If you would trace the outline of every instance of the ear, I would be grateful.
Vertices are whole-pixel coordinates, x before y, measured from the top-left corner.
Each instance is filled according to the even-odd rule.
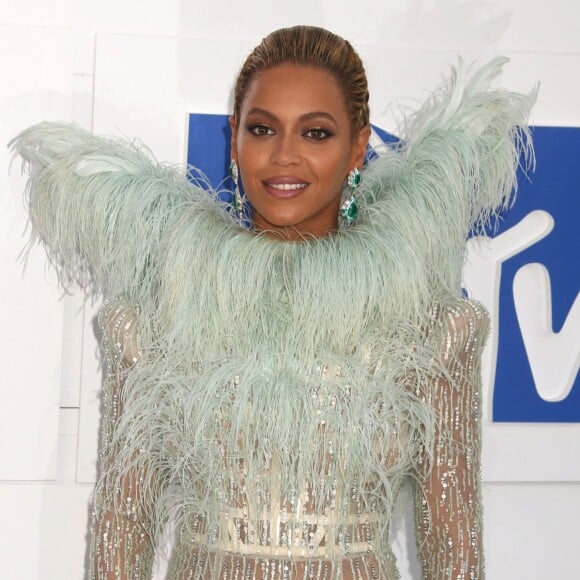
[[[368,143],[370,138],[371,130],[370,126],[366,125],[358,131],[358,134],[355,134],[353,141],[352,162],[351,166],[361,168],[363,167]]]
[[[238,129],[237,125],[236,120],[233,115],[228,118],[231,131],[231,137],[230,148],[231,158],[237,160],[237,139]]]

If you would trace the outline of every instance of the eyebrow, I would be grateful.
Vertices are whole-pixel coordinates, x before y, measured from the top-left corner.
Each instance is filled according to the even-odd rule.
[[[326,112],[322,111],[314,111],[301,115],[299,118],[300,121],[307,121],[312,119],[325,118],[338,125],[336,119],[330,114]],[[260,114],[274,121],[278,121],[277,116],[267,110],[257,107],[253,107],[246,115],[256,114]]]

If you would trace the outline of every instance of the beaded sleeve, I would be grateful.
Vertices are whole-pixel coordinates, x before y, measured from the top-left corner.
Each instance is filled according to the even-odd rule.
[[[436,332],[432,334],[444,337],[441,356],[442,368],[424,395],[434,410],[437,418],[433,455],[422,462],[416,492],[416,521],[423,578],[431,580],[481,580],[484,576],[482,541],[482,507],[480,489],[480,359],[488,328],[487,314],[479,304],[464,300],[458,306],[449,308],[435,316],[435,324],[441,327],[442,333]]]
[[[142,498],[141,475],[137,469],[128,471],[118,480],[111,476],[120,466],[116,465],[117,450],[123,442],[116,433],[117,424],[122,413],[123,385],[128,372],[140,362],[141,354],[137,345],[137,311],[116,299],[108,303],[100,309],[98,320],[103,334],[103,342],[106,358],[106,373],[100,455],[100,476],[95,491],[92,527],[91,561],[90,580],[142,580],[151,578],[154,548],[151,539],[150,526],[140,506],[145,505]]]

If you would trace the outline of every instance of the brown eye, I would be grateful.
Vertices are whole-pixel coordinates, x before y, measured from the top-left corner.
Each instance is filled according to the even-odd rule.
[[[307,130],[304,134],[307,138],[318,141],[322,141],[331,137],[333,133],[321,127],[314,127]]]
[[[248,131],[255,136],[259,137],[273,135],[275,131],[270,127],[266,125],[260,124],[257,124],[248,126]]]

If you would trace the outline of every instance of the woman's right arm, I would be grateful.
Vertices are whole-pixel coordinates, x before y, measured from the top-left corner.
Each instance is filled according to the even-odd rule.
[[[120,301],[113,301],[106,304],[99,313],[99,324],[102,330],[107,364],[100,451],[100,475],[95,491],[92,528],[90,580],[143,580],[151,578],[154,549],[154,528],[144,507],[153,497],[144,498],[143,468],[126,469],[118,460],[118,451],[124,442],[117,432],[118,423],[123,411],[123,386],[127,377],[140,362],[141,356],[138,346],[138,314],[135,309]]]

